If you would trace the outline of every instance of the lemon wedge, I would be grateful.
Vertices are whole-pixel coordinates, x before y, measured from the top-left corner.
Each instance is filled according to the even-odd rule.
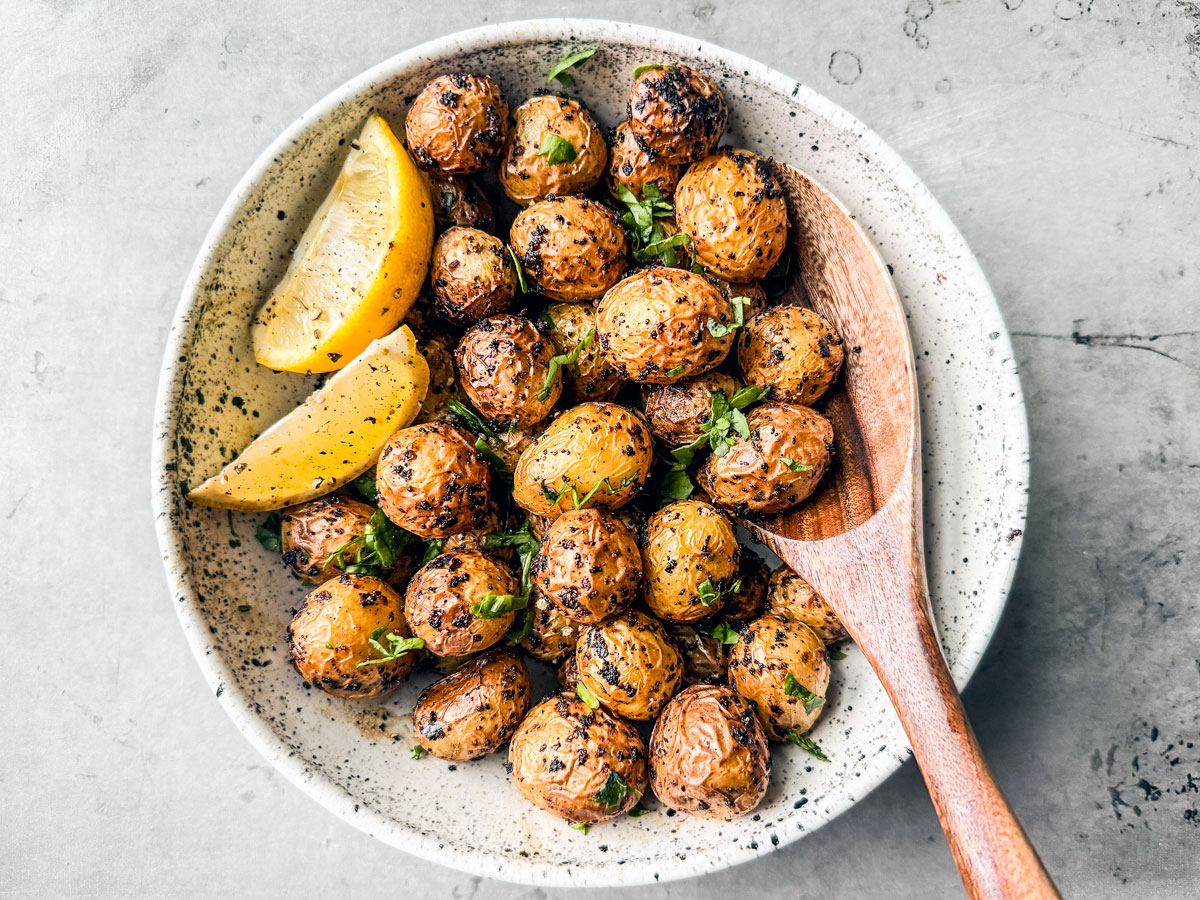
[[[263,433],[218,474],[188,493],[188,499],[198,504],[244,511],[273,510],[303,502],[330,492],[357,477],[374,464],[385,442],[397,429],[410,425],[419,411],[428,389],[429,369],[408,326],[374,342],[298,407]]]
[[[339,370],[375,339],[392,332],[408,312],[424,280],[433,242],[433,215],[429,185],[382,117],[372,114],[352,146],[338,178],[297,244],[286,273],[256,314],[251,329],[255,357],[260,364],[277,370],[315,373]]]

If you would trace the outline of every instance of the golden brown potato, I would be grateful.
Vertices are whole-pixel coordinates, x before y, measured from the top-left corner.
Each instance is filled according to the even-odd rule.
[[[473,179],[433,175],[430,179],[436,231],[441,232],[454,225],[494,233],[495,227],[495,216],[491,203]]]
[[[534,515],[556,517],[562,512],[583,506],[616,509],[630,501],[647,481],[653,462],[652,438],[640,415],[634,411],[613,403],[596,402],[580,404],[559,415],[521,456],[514,471],[514,499],[523,509]]]
[[[737,358],[747,383],[773,386],[772,399],[782,402],[808,406],[826,393],[840,372],[844,358],[843,343],[827,320],[812,310],[791,306],[779,306],[761,311],[749,319],[738,337]]]
[[[437,240],[432,251],[430,276],[437,311],[448,320],[458,325],[468,325],[484,317],[503,312],[510,307],[518,286],[518,278],[514,264],[504,244],[497,238],[477,229],[454,226],[448,229]]]
[[[672,196],[683,169],[682,165],[666,162],[650,146],[648,142],[633,131],[628,121],[622,121],[615,130],[610,151],[609,176],[609,186],[614,196],[618,196],[617,186],[622,185],[641,200],[646,183],[653,183],[663,197],[668,199]]]
[[[571,693],[565,692],[547,699],[530,711],[510,742],[509,757],[515,787],[535,806],[574,823],[593,824],[616,817],[634,807],[647,785],[646,747],[634,726],[600,708],[592,710]]]
[[[704,818],[730,820],[749,813],[760,803],[768,788],[771,764],[768,745],[751,706],[728,687],[699,684],[687,688],[674,697],[664,710],[653,731],[650,750],[651,786],[658,799],[670,808]]]
[[[595,331],[596,323],[595,309],[590,304],[558,302],[548,305],[544,314],[550,323],[550,335],[559,354],[570,354],[591,334],[590,344],[581,351],[577,362],[569,371],[572,394],[576,402],[611,399],[625,382],[620,372],[613,368],[603,354]]]
[[[404,614],[415,636],[423,639],[427,650],[437,656],[464,655],[484,650],[503,638],[514,618],[512,611],[493,618],[479,617],[471,611],[472,605],[482,602],[489,595],[514,595],[519,587],[509,568],[479,551],[463,549],[440,555],[422,567],[410,581],[405,597]]]
[[[562,393],[562,378],[549,381],[551,359],[554,355],[553,344],[532,321],[522,316],[498,315],[483,319],[467,330],[457,346],[456,355],[460,384],[477,410],[486,418],[499,426],[527,429],[546,418]],[[543,400],[538,396],[548,384],[550,389]]]
[[[496,752],[510,739],[529,707],[530,691],[529,674],[523,662],[508,650],[494,650],[468,661],[448,676],[432,684],[421,693],[413,712],[414,736],[420,745],[432,755],[445,760],[462,761],[475,760]]]
[[[733,434],[730,448],[724,456],[711,455],[700,470],[697,480],[715,502],[739,515],[779,512],[792,508],[810,496],[829,466],[834,447],[832,426],[824,417],[807,407],[765,403],[746,416],[750,435],[748,440]]]
[[[612,366],[629,378],[640,383],[670,384],[712,370],[725,359],[734,343],[734,331],[716,338],[710,330],[709,322],[725,325],[732,322],[732,307],[704,277],[687,270],[655,266],[637,272],[621,281],[606,293],[597,308],[598,333],[603,351]]]
[[[401,429],[390,438],[381,453],[377,470],[378,504],[394,524],[423,538],[444,538],[453,534],[477,530],[486,524],[494,514],[489,495],[491,480],[490,467],[474,447],[474,442],[460,430],[445,422],[434,422]]]
[[[695,442],[702,435],[701,427],[710,419],[712,412],[712,395],[717,391],[723,391],[727,398],[732,398],[740,386],[733,377],[723,372],[714,371],[671,384],[642,387],[647,423],[653,435],[671,447],[678,447]]]
[[[741,551],[732,525],[726,516],[709,503],[693,500],[681,500],[667,505],[651,516],[647,526],[647,538],[643,547],[643,566],[645,574],[645,603],[653,614],[668,621],[682,623],[693,622],[720,611],[727,595],[735,586]]]
[[[302,579],[311,583],[318,584],[345,573],[334,561],[335,554],[352,541],[361,542],[375,508],[367,504],[338,495],[333,495],[320,498],[284,511],[281,518],[282,556],[284,562]],[[352,554],[346,562],[351,563],[355,560]]]
[[[723,641],[711,635],[699,631],[693,625],[671,624],[666,626],[668,633],[682,655],[684,666],[683,686],[702,683],[720,683],[726,681],[728,666],[728,647]]]
[[[581,681],[602,705],[619,715],[636,720],[651,720],[657,716],[666,702],[677,691],[683,675],[682,657],[660,623],[638,610],[628,610],[611,617],[598,625],[585,626],[574,653]]]
[[[791,728],[801,735],[811,728],[823,710],[830,677],[827,649],[819,635],[803,623],[769,613],[748,625],[730,652],[729,676],[732,686],[755,707],[756,714],[768,739],[785,741]]]
[[[502,189],[518,205],[523,206],[552,195],[565,195],[585,192],[597,183],[604,171],[607,158],[607,146],[600,128],[587,110],[575,100],[551,95],[543,95],[528,100],[513,110],[511,127],[508,131],[498,175]]]
[[[554,196],[534,203],[517,215],[510,229],[510,242],[526,274],[547,297],[563,301],[580,302],[596,300],[621,278],[627,266],[628,236],[617,213],[609,207],[594,200],[577,196]]]
[[[627,115],[630,129],[644,140],[646,145],[667,163],[687,164],[702,158],[714,148],[726,130],[728,112],[722,92],[716,82],[703,73],[681,64],[659,66],[645,71],[635,79],[627,103]]]
[[[766,598],[771,613],[806,624],[822,637],[826,644],[833,644],[848,638],[848,633],[836,614],[803,578],[784,565],[771,574],[767,586]]]
[[[782,191],[778,185],[772,163],[748,151],[725,148],[717,151],[689,168],[680,180],[675,196],[676,218],[679,228],[692,236],[696,258],[717,276],[736,282],[757,281],[766,276],[780,259],[787,242],[788,216]]]
[[[428,390],[415,424],[422,424],[444,418],[446,411],[446,402],[453,397],[462,400],[466,398],[459,390],[452,343],[450,339],[439,334],[431,334],[423,339],[420,344],[420,349],[428,364],[430,373]]]
[[[307,596],[287,628],[290,661],[307,683],[338,697],[368,699],[383,695],[404,681],[413,667],[416,648],[376,664],[369,661],[385,657],[369,643],[373,639],[390,649],[389,635],[405,640],[411,636],[399,594],[382,580],[369,576],[343,574],[322,584]]]
[[[554,663],[566,656],[572,656],[582,627],[580,623],[566,616],[553,604],[535,591],[532,601],[532,610],[533,620],[529,635],[520,645],[533,656],[545,662]],[[568,686],[573,690],[574,683]]]
[[[557,681],[562,689],[574,693],[580,681],[578,669],[573,652],[563,658],[557,669]]]
[[[725,299],[731,302],[736,296],[743,299],[743,315],[744,321],[767,307],[769,301],[765,290],[759,282],[732,282],[708,273],[706,277],[718,290]]]
[[[761,615],[767,604],[768,580],[770,573],[763,558],[748,548],[743,547],[741,554],[741,562],[737,573],[738,591],[726,595],[721,611],[721,618],[728,620],[738,622],[751,620]]]
[[[468,175],[478,172],[498,159],[503,146],[508,106],[499,87],[488,76],[458,73],[436,77],[427,84],[410,106],[405,121],[407,147],[417,164],[426,170],[435,170],[443,175]]]
[[[642,568],[641,552],[633,534],[625,524],[603,509],[589,508],[565,512],[551,525],[530,568],[536,588],[568,617],[582,623],[594,624],[631,605],[641,594]]]

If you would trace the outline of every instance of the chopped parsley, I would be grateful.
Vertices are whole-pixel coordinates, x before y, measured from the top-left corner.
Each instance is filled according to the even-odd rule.
[[[792,262],[792,253],[790,249],[785,249],[779,260],[763,279],[760,284],[766,293],[769,300],[775,300],[784,294],[789,286]]]
[[[618,808],[630,793],[638,794],[637,789],[630,788],[619,773],[610,770],[605,783],[597,793],[593,795],[593,800],[611,808]]]
[[[828,650],[829,659],[839,661],[847,658],[847,654],[844,652],[836,648],[832,648]]]
[[[418,744],[419,745],[413,745],[412,750],[412,758],[415,760],[419,760],[424,756],[426,752],[422,746]]]
[[[605,477],[598,482],[585,494],[580,497],[578,485],[568,482],[564,476],[564,488],[556,493],[544,480],[541,484],[543,496],[551,502],[557,504],[565,495],[570,494],[574,508],[578,510],[584,508],[601,487],[605,487],[609,494],[615,494],[636,481],[641,471],[636,471],[621,481],[618,487],[614,488],[609,477]]]
[[[825,704],[825,698],[807,689],[795,677],[790,670],[786,674],[784,680],[784,691],[790,697],[801,700],[806,714],[811,714]]]
[[[409,542],[411,535],[393,524],[380,509],[376,509],[372,514],[362,534],[353,538],[332,554],[321,568],[326,571],[331,565],[348,574],[380,576],[390,569]]]
[[[527,608],[529,600],[529,595],[498,594],[488,593],[483,600],[472,603],[470,609],[472,614],[482,619],[492,619],[499,618],[510,613]]]
[[[628,815],[630,817],[637,818],[647,815],[652,811],[642,806],[638,805],[629,810]]]
[[[256,527],[255,534],[257,540],[267,551],[277,553],[282,552],[282,518],[278,513],[272,512]]]
[[[664,375],[668,377],[675,377],[683,373],[686,367],[682,364],[665,371]]]
[[[485,537],[484,550],[491,550],[508,547],[515,548],[521,563],[519,594],[510,601],[503,601],[498,598],[512,595],[487,595],[482,604],[488,604],[490,598],[496,597],[489,606],[480,608],[504,609],[490,616],[475,613],[483,618],[493,618],[511,611],[522,612],[515,618],[507,636],[510,643],[518,644],[527,639],[532,628],[534,611],[528,607],[532,588],[530,573],[531,563],[541,544],[532,532],[530,523],[527,519],[520,526],[490,533]]]
[[[548,72],[547,81],[557,80],[568,87],[574,84],[574,78],[566,70],[571,68],[591,58],[598,51],[596,46],[579,50],[560,59]]]
[[[569,141],[554,133],[547,133],[543,139],[537,155],[544,156],[548,165],[558,165],[575,160],[577,155],[576,149]]]
[[[251,606],[247,604],[242,604],[237,607],[238,612],[243,613],[249,612],[251,610]]]
[[[718,600],[725,596],[740,593],[742,583],[739,579],[731,583],[721,582],[714,584],[711,577],[699,585],[699,598],[702,605],[709,608]]]
[[[375,471],[371,470],[361,475],[352,482],[352,486],[357,493],[367,502],[374,503],[378,501],[378,490]]]
[[[802,735],[797,732],[795,728],[790,728],[787,733],[788,740],[805,750],[819,760],[823,762],[830,762],[829,758],[825,755],[816,743],[806,735]]]
[[[578,682],[576,686],[575,691],[580,700],[590,709],[596,710],[599,706],[599,701],[583,682]]]
[[[588,833],[590,826],[585,823],[570,823],[570,827],[575,830],[581,833],[586,835]]]
[[[672,72],[676,70],[675,65],[665,64],[643,64],[636,67],[633,72],[633,76],[635,79],[647,71],[659,68],[665,68]]]
[[[697,633],[713,638],[724,645],[732,645],[738,642],[740,635],[734,626],[727,622],[716,622],[714,623],[701,623],[696,626]]]
[[[426,564],[441,554],[445,543],[445,539],[432,539],[426,542],[426,549],[422,559],[422,565]]]
[[[707,329],[713,337],[721,338],[733,333],[744,326],[745,322],[744,315],[744,307],[752,302],[750,298],[740,296],[731,298],[730,302],[733,308],[734,320],[731,324],[722,323],[710,316],[707,322]]]
[[[424,642],[421,638],[404,637],[388,631],[387,626],[383,626],[373,631],[369,639],[370,645],[382,654],[381,658],[370,659],[357,664],[356,668],[372,665],[377,665],[393,661],[414,650],[418,650],[424,648]],[[386,632],[386,647],[378,640]]]
[[[528,293],[528,288],[522,264],[514,249],[511,245],[507,245],[507,249],[515,268],[518,277],[520,292],[524,294]]]
[[[793,472],[800,473],[811,472],[814,468],[813,466],[800,463],[786,456],[781,458],[784,464]]]
[[[504,482],[510,482],[512,473],[506,463],[492,447],[490,441],[499,439],[496,433],[481,416],[465,404],[455,398],[451,398],[446,403],[447,408],[462,420],[468,428],[477,434],[474,448],[492,467]]]
[[[549,362],[549,368],[545,383],[537,395],[538,402],[545,402],[551,394],[560,369],[564,366],[577,367],[581,354],[592,346],[595,340],[596,334],[596,328],[592,327],[584,337],[569,353],[553,355]]]
[[[638,199],[629,188],[618,182],[614,186],[617,196],[627,208],[622,215],[622,221],[631,232],[634,239],[633,255],[637,262],[646,262],[659,257],[665,265],[676,266],[680,260],[674,249],[686,245],[692,248],[694,264],[694,241],[690,235],[681,232],[674,235],[668,235],[665,227],[655,219],[673,216],[675,211],[674,206],[665,200],[659,188],[651,181],[642,186],[642,200]]]

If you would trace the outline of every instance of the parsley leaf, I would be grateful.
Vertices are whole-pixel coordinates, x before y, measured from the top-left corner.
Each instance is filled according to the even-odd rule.
[[[553,355],[549,362],[549,368],[545,383],[537,395],[538,402],[545,402],[551,394],[556,379],[562,366],[577,366],[581,354],[592,346],[595,340],[596,334],[596,328],[592,327],[584,337],[569,353]]]
[[[696,630],[701,634],[711,637],[724,645],[732,645],[738,642],[740,635],[734,626],[727,622],[718,622],[714,623],[702,623],[696,626]]]
[[[636,789],[630,788],[619,773],[610,770],[604,785],[593,796],[593,800],[611,808],[619,807],[630,793],[638,793]]]
[[[714,583],[710,577],[699,585],[699,598],[702,605],[709,608],[718,600],[725,596],[735,594],[740,592],[742,584],[740,579],[728,584],[724,582]]]
[[[528,288],[524,271],[520,260],[512,246],[508,244],[507,249],[515,268],[518,277],[520,293],[524,294],[528,293]]]
[[[664,375],[668,377],[675,377],[683,373],[686,367],[682,364],[665,371]]]
[[[634,807],[629,810],[628,815],[629,817],[638,818],[650,814],[651,810],[639,805]]]
[[[787,737],[791,742],[805,750],[819,760],[823,762],[830,762],[829,758],[823,753],[817,744],[811,740],[808,736],[799,734],[794,728],[790,728],[787,733]]]
[[[596,710],[599,706],[599,701],[586,685],[578,681],[575,691],[580,700],[590,709]]]
[[[528,595],[498,594],[488,593],[483,600],[472,604],[470,608],[472,614],[482,619],[492,619],[499,618],[510,613],[527,608],[529,600]]]
[[[565,71],[592,57],[597,51],[598,47],[592,47],[579,50],[560,59],[549,71],[547,81],[559,80],[562,84],[569,86],[573,84],[574,78]]]
[[[546,133],[537,154],[546,157],[546,162],[550,165],[558,165],[575,160],[577,153],[575,148],[569,141],[554,133]]]
[[[377,502],[378,496],[378,490],[375,471],[371,470],[356,478],[352,483],[354,490],[368,502],[373,503]]]
[[[696,452],[708,444],[716,455],[724,456],[730,448],[729,433],[733,431],[748,439],[749,429],[742,409],[762,399],[770,391],[770,387],[747,386],[738,390],[730,400],[721,390],[713,391],[709,417],[701,427],[701,435],[689,444],[674,449],[670,452],[671,462],[663,475],[658,479],[660,494],[664,499],[685,499],[690,496],[694,488],[686,470],[694,461]]]
[[[543,496],[549,501],[556,504],[567,494],[571,495],[573,505],[576,510],[583,509],[602,486],[606,488],[607,493],[614,494],[637,481],[641,470],[638,470],[621,481],[618,487],[614,488],[608,475],[603,478],[581,497],[577,485],[569,482],[563,477],[564,486],[562,490],[556,493],[542,480],[541,485]]]
[[[426,752],[422,746],[418,744],[412,747],[412,757],[415,761],[421,759]]]
[[[322,572],[333,566],[348,574],[355,574],[380,576],[393,566],[396,559],[408,545],[411,535],[393,524],[382,511],[377,509],[372,514],[362,534],[351,539],[330,556],[322,567]]]
[[[812,471],[814,467],[810,465],[802,464],[788,457],[785,456],[781,458],[784,464],[793,472],[799,473],[810,472]]]
[[[675,65],[663,64],[643,64],[636,67],[633,72],[633,76],[635,79],[645,72],[654,69],[661,68],[665,68],[671,71],[675,71],[676,69]]]
[[[802,700],[806,714],[811,714],[825,704],[825,698],[807,689],[795,677],[790,670],[786,674],[784,680],[784,691],[790,697]]]
[[[657,223],[651,227],[651,231],[640,247],[635,247],[633,254],[635,261],[645,262],[660,256],[665,264],[673,266],[677,263],[678,259],[673,252],[673,248],[683,246],[694,246],[694,240],[691,235],[684,232],[679,232],[668,236],[665,229]],[[723,335],[714,335],[719,337]]]
[[[479,414],[456,398],[450,398],[446,403],[446,407],[465,422],[468,428],[478,434],[483,434],[492,438],[497,438],[496,433]]]
[[[570,827],[575,830],[581,833],[586,835],[588,833],[590,826],[585,823],[570,823]]]
[[[836,661],[847,659],[847,654],[844,652],[836,648],[832,648],[828,650],[829,658]]]
[[[422,565],[426,564],[441,554],[445,543],[445,539],[432,539],[427,542],[426,549],[422,559]]]
[[[658,258],[668,265],[674,266],[679,261],[674,248],[685,245],[691,246],[694,255],[694,241],[691,236],[681,232],[669,236],[662,224],[654,219],[675,215],[674,207],[664,199],[662,193],[654,183],[650,182],[642,186],[642,200],[638,199],[628,187],[619,183],[614,184],[617,196],[626,207],[621,220],[632,233],[634,240],[633,254],[636,261],[643,262]]]
[[[445,191],[440,193],[443,210],[447,218],[451,217],[454,209],[456,196],[453,192]]]
[[[267,551],[277,553],[282,552],[282,518],[278,513],[272,512],[256,527],[255,535],[257,540]]]
[[[668,500],[684,500],[691,496],[694,490],[694,486],[690,477],[685,468],[676,468],[671,465],[659,480],[659,493],[662,498]]]
[[[712,336],[718,338],[724,337],[743,327],[745,323],[744,316],[744,306],[752,302],[749,298],[739,296],[731,298],[730,302],[733,308],[734,320],[732,324],[719,323],[714,317],[708,317],[707,328]]]
[[[411,651],[424,648],[424,642],[421,638],[403,637],[391,632],[386,633],[387,648],[380,643],[379,639],[387,630],[387,626],[383,626],[373,631],[369,639],[370,645],[382,654],[382,658],[372,659],[358,663],[356,668],[360,668],[365,666],[382,664],[397,659]]]
[[[533,535],[530,523],[527,519],[518,527],[490,533],[485,537],[484,550],[491,550],[508,547],[515,548],[521,562],[520,593],[512,602],[511,608],[495,614],[502,615],[508,611],[517,611],[522,613],[515,618],[507,636],[508,641],[513,644],[519,644],[527,638],[533,626],[533,610],[528,607],[532,588],[530,573],[531,563],[540,546],[539,540]],[[501,601],[495,600],[491,606],[500,609]],[[483,602],[487,603],[494,595],[488,595]],[[482,618],[497,617],[480,615]]]

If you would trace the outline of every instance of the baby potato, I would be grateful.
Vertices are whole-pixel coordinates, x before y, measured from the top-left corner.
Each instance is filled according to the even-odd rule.
[[[769,613],[749,624],[730,653],[729,676],[732,686],[754,705],[757,717],[768,739],[779,741],[787,740],[789,729],[801,734],[809,731],[822,712],[830,678],[830,670],[827,650],[819,635],[803,623]]]
[[[627,103],[627,115],[631,131],[642,139],[664,162],[684,165],[701,159],[715,147],[725,131],[728,112],[722,92],[716,82],[703,73],[681,64],[659,66],[646,70],[635,79]]]
[[[494,233],[495,227],[495,216],[490,201],[472,178],[440,176],[434,174],[430,178],[436,232],[441,232],[454,225]]]
[[[580,680],[603,706],[617,714],[633,720],[652,720],[679,687],[683,674],[682,657],[661,625],[653,618],[637,610],[628,610],[611,617],[598,625],[585,626],[575,650],[575,658]]]
[[[743,548],[737,576],[738,590],[725,596],[720,616],[727,620],[739,622],[754,619],[761,615],[767,603],[768,580],[770,573],[765,562],[761,556],[747,548]]]
[[[535,202],[518,214],[510,228],[510,242],[526,274],[548,298],[569,302],[595,301],[619,280],[627,268],[628,235],[617,213],[602,203],[580,196],[554,196]]]
[[[699,472],[697,481],[711,496],[716,503],[740,515],[780,512],[792,508],[810,496],[829,466],[834,447],[832,426],[823,416],[806,407],[781,404],[763,404],[746,415],[750,438],[735,436],[725,456],[710,455]]]
[[[419,745],[436,758],[454,761],[476,760],[496,752],[510,739],[529,707],[530,679],[525,664],[508,650],[493,650],[468,661],[448,676],[432,684],[421,693],[413,712],[414,735]]]
[[[407,147],[417,164],[423,169],[434,170],[443,175],[468,175],[478,172],[498,159],[504,142],[508,106],[499,87],[488,76],[460,73],[438,76],[430,81],[412,102],[405,119]]]
[[[667,626],[667,632],[681,653],[684,664],[684,673],[682,684],[686,686],[702,683],[721,683],[726,680],[728,667],[728,648],[720,639],[700,632],[693,625],[672,624]]]
[[[444,418],[446,411],[446,402],[452,398],[464,399],[459,389],[454,359],[453,345],[450,339],[440,334],[430,334],[421,340],[420,349],[428,364],[430,373],[428,390],[415,424],[423,424]]]
[[[733,377],[723,372],[713,371],[672,384],[652,385],[642,389],[647,423],[653,435],[670,447],[678,447],[695,442],[702,434],[701,428],[712,415],[712,395],[717,391],[723,391],[727,398],[732,398],[740,386]]]
[[[610,150],[609,177],[609,187],[614,196],[618,196],[618,185],[622,185],[641,200],[644,186],[649,183],[654,184],[664,198],[670,199],[683,170],[681,165],[664,161],[645,139],[634,132],[628,121],[622,121],[615,130]]]
[[[794,306],[778,306],[759,312],[747,321],[738,338],[737,359],[747,383],[773,385],[772,398],[780,402],[808,405],[820,398],[837,378],[844,361],[843,343],[827,320],[814,311]]]
[[[552,517],[584,505],[614,510],[630,501],[647,481],[653,462],[652,438],[640,415],[634,411],[613,403],[593,402],[578,405],[559,415],[522,454],[514,470],[513,496],[517,504],[533,515]]]
[[[376,479],[379,506],[394,524],[423,538],[441,538],[482,528],[494,515],[489,496],[491,481],[490,467],[464,433],[446,422],[434,422],[401,429],[390,438],[380,454]]]
[[[728,594],[735,586],[741,551],[732,525],[725,515],[708,503],[692,500],[672,502],[651,516],[647,526],[647,538],[642,549],[645,578],[645,603],[652,613],[665,620],[680,623],[693,622],[720,611]]]
[[[512,127],[508,130],[498,174],[501,187],[514,202],[523,207],[551,195],[559,196],[585,192],[597,183],[604,171],[607,158],[607,146],[600,128],[586,108],[575,100],[551,95],[543,95],[528,100],[512,111]]]
[[[641,595],[642,565],[641,553],[635,538],[629,527],[605,510],[587,508],[564,512],[549,528],[531,565],[532,581],[540,593],[569,618],[581,623],[594,624],[631,605]]]
[[[578,622],[566,616],[559,608],[544,597],[535,592],[531,612],[533,619],[529,635],[520,645],[537,659],[550,663],[555,663],[567,656],[573,656],[582,625]],[[568,686],[573,690],[575,681]]]
[[[375,508],[367,504],[333,494],[285,510],[281,517],[282,559],[300,578],[311,583],[319,584],[344,573],[332,560],[336,553],[353,540],[362,538]]]
[[[460,325],[468,325],[484,317],[503,312],[509,308],[517,291],[518,278],[514,264],[504,244],[497,238],[477,229],[454,226],[445,231],[437,240],[432,251],[430,276],[437,311],[450,322]]]
[[[461,386],[477,410],[486,418],[499,426],[528,429],[546,417],[562,393],[562,380],[559,376],[549,383],[550,363],[555,348],[533,322],[523,316],[499,315],[483,319],[467,330],[457,346],[456,358]],[[548,384],[550,390],[543,400],[538,396]]]
[[[411,650],[386,661],[370,663],[384,657],[369,642],[373,638],[389,648],[388,635],[406,640],[410,633],[399,594],[382,580],[369,576],[343,574],[326,582],[308,594],[288,626],[289,659],[303,679],[310,685],[338,697],[368,699],[383,695],[404,681],[413,667],[416,654]]]
[[[766,597],[770,612],[783,617],[806,624],[822,637],[826,644],[832,644],[847,639],[849,635],[837,615],[805,580],[785,565],[776,570],[768,580]]]
[[[698,684],[684,689],[669,702],[654,728],[650,748],[650,782],[655,795],[669,808],[704,818],[731,820],[750,812],[761,802],[769,785],[771,762],[767,741],[751,706],[729,687]]]
[[[635,727],[600,708],[592,710],[572,693],[565,692],[545,700],[529,712],[510,742],[509,757],[514,784],[525,798],[539,808],[574,823],[593,824],[619,816],[635,806],[647,784],[646,748]]]
[[[511,570],[478,550],[463,549],[439,555],[421,568],[410,581],[405,597],[404,614],[415,636],[422,639],[427,650],[439,657],[465,655],[483,650],[502,640],[516,614],[509,612],[494,618],[482,618],[471,611],[472,605],[484,601],[488,595],[516,595],[518,586]]]
[[[676,218],[680,229],[693,236],[695,257],[717,276],[735,282],[757,281],[766,276],[778,261],[786,246],[788,223],[787,208],[771,162],[747,151],[724,148],[715,152],[689,168],[681,178],[675,196]]]
[[[591,334],[591,342],[580,353],[577,363],[571,369],[570,379],[572,394],[576,402],[611,399],[624,383],[623,376],[605,359],[595,334],[596,324],[595,308],[586,303],[555,302],[547,306],[544,315],[550,322],[550,336],[559,354],[570,354]]]
[[[613,367],[632,380],[642,383],[669,384],[709,371],[725,360],[734,342],[734,331],[718,337],[712,333],[711,325],[729,325],[733,320],[733,308],[704,277],[685,269],[654,266],[636,272],[613,286],[604,296],[597,308],[598,333],[603,352]]]

